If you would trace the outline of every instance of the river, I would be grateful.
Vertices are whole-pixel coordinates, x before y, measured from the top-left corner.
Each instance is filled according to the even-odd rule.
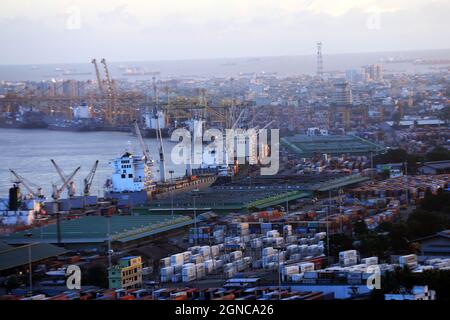
[[[103,195],[103,188],[105,180],[111,175],[112,171],[109,161],[121,155],[126,149],[136,153],[141,152],[137,138],[130,133],[116,132],[70,132],[42,130],[8,129],[0,128],[0,198],[7,198],[8,191],[15,179],[8,169],[12,169],[29,181],[32,188],[42,187],[46,196],[50,198],[52,190],[52,182],[61,187],[62,183],[55,169],[49,159],[54,159],[67,176],[79,165],[81,169],[74,178],[77,186],[77,194],[81,194],[83,187],[83,180],[89,173],[95,161],[99,159],[99,165],[91,189],[91,195]],[[184,175],[185,167],[172,164],[168,155],[174,143],[166,139],[164,144],[166,156],[166,171],[174,170],[174,177]],[[156,139],[145,139],[151,154],[156,162],[158,156],[158,144]],[[156,170],[158,165],[154,164],[154,176],[159,179],[159,174]]]

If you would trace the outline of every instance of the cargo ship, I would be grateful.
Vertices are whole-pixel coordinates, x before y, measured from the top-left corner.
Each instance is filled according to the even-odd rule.
[[[162,138],[166,138],[170,136],[170,130],[168,126],[168,122],[165,113],[154,108],[151,112],[146,112],[144,115],[144,122],[145,124],[143,132],[144,132],[144,137],[149,138],[157,138],[157,133],[159,128]]]
[[[21,108],[17,113],[11,114],[7,117],[0,119],[0,128],[8,128],[31,129],[42,129],[47,128],[48,124],[44,121],[45,115],[43,112],[32,110],[32,108],[25,110]]]
[[[115,199],[118,206],[128,206],[132,207],[142,205],[154,198],[167,196],[171,191],[182,192],[210,187],[216,180],[218,175],[212,174],[204,174],[196,176],[192,175],[187,175],[183,177],[172,179],[169,181],[154,181],[151,169],[153,162],[147,162],[145,156],[135,155],[126,150],[122,156],[111,161],[110,164],[114,170],[112,176],[105,182],[105,198],[110,199]]]
[[[116,199],[118,206],[127,206],[132,207],[142,205],[154,197],[162,197],[174,191],[180,192],[210,187],[217,179],[217,174],[211,173],[196,175],[192,174],[191,164],[186,164],[186,176],[170,180],[166,179],[166,173],[162,135],[158,133],[160,146],[159,147],[159,169],[160,177],[159,182],[155,180],[152,173],[152,168],[155,162],[149,153],[148,147],[146,145],[137,122],[135,121],[133,125],[140,144],[142,155],[136,155],[127,150],[121,156],[110,161],[110,164],[113,169],[113,173],[110,179],[107,179],[105,186],[105,198],[110,199]]]

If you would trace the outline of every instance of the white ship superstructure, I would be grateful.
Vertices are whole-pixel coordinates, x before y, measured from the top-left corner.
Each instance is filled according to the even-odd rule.
[[[123,192],[135,192],[146,191],[153,186],[151,170],[145,161],[145,157],[131,154],[130,152],[126,152],[120,157],[115,159],[110,163],[114,170],[108,187],[109,191],[122,193]]]

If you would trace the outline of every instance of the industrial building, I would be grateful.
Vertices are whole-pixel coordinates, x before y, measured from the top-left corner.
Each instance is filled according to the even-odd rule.
[[[44,261],[48,259],[56,257],[68,252],[64,249],[50,244],[44,243],[33,243],[16,247],[7,245],[7,244],[0,242],[0,273],[17,268],[24,266],[28,266],[29,263],[35,263]]]
[[[281,142],[289,148],[293,152],[297,154],[301,157],[308,158],[318,154],[343,155],[367,155],[380,153],[384,151],[383,147],[370,141],[361,138],[353,135],[330,135],[318,136],[296,135],[294,136],[281,138]]]
[[[450,230],[445,230],[435,234],[415,240],[414,242],[419,242],[421,246],[421,254],[424,256],[446,256],[446,257],[450,256]]]
[[[161,235],[167,232],[188,226],[194,223],[192,218],[176,215],[173,219],[169,216],[165,215],[149,215],[145,216],[113,216],[109,218],[98,216],[87,216],[71,220],[61,221],[61,243],[65,248],[82,249],[98,249],[104,247],[108,239],[108,225],[109,225],[111,241],[114,247],[120,247],[131,243],[136,240],[143,240]],[[58,240],[57,224],[49,224],[49,225],[15,233],[1,237],[0,240],[12,245],[24,244],[36,241],[57,244]]]

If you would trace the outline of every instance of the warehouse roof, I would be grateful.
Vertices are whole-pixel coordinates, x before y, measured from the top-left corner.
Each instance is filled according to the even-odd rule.
[[[15,268],[29,263],[29,250],[31,245],[31,261],[35,262],[64,254],[67,252],[65,249],[49,244],[45,243],[35,243],[17,247],[10,247],[9,249],[0,252],[0,271]]]
[[[176,215],[173,220],[169,215],[147,215],[145,216],[112,216],[110,219],[110,233],[113,241],[123,241],[123,239],[137,239],[146,236],[155,234],[177,228],[193,221],[190,217]],[[76,219],[61,221],[61,243],[101,243],[107,241],[108,225],[107,218],[100,216],[87,216]],[[19,232],[0,238],[4,241],[10,244],[30,243],[30,238],[25,234],[32,232],[31,240],[38,238],[40,242],[57,243],[57,228],[56,224],[51,224],[41,228],[36,228],[23,232]]]
[[[383,147],[370,141],[361,138],[353,135],[330,135],[318,136],[297,135],[283,138],[280,140],[294,152],[304,157],[310,157],[316,153],[337,155],[346,154],[367,154],[371,152],[377,153],[384,151]]]
[[[11,247],[13,246],[9,246],[9,245],[5,243],[0,241],[0,252],[13,248]]]

